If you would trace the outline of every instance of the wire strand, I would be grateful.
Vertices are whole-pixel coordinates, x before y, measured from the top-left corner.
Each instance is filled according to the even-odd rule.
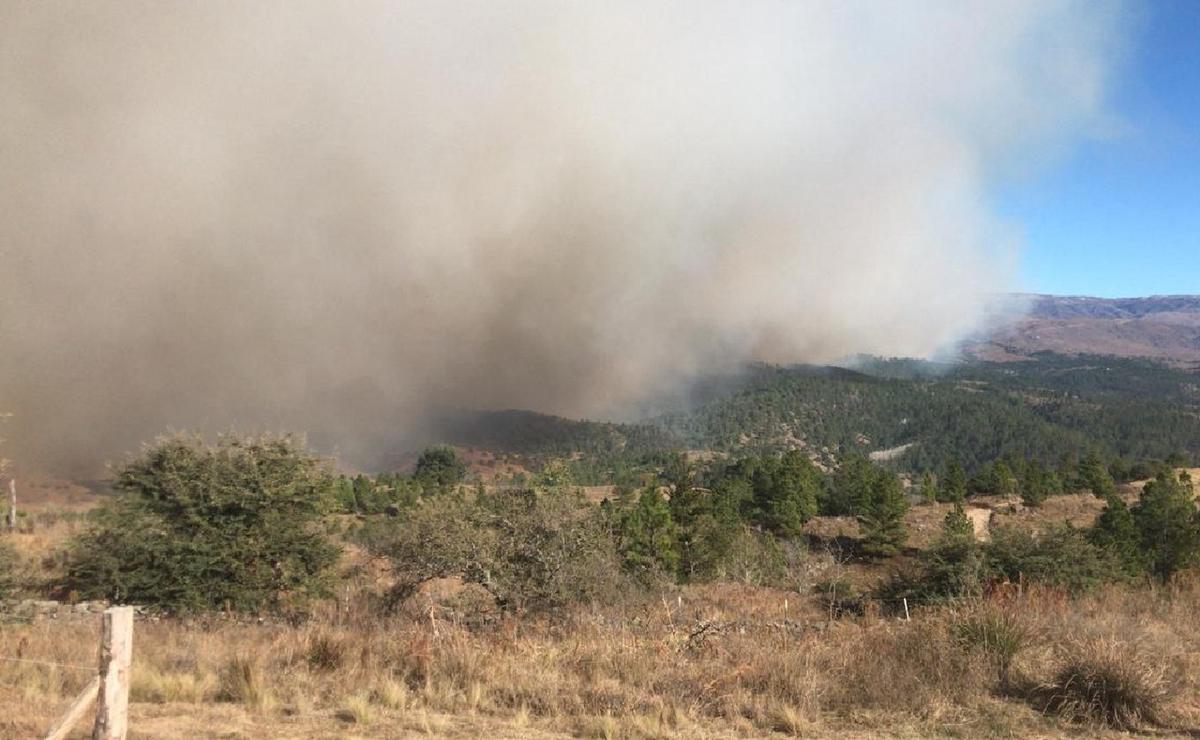
[[[8,657],[0,656],[0,661],[4,661],[33,664],[52,666],[92,672],[98,672],[98,668],[94,666],[86,666],[75,664],[60,663],[58,662]]]

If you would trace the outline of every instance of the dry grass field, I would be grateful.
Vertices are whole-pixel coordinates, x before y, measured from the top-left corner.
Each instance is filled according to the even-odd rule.
[[[298,626],[216,619],[187,622],[142,620],[136,625],[132,717],[134,738],[463,737],[696,737],[816,736],[1079,737],[1116,736],[1123,725],[1167,736],[1189,736],[1200,726],[1200,639],[1193,625],[1200,606],[1200,583],[1190,582],[1159,593],[1112,589],[1077,601],[1043,589],[918,614],[909,622],[872,615],[828,623],[813,605],[792,605],[785,619],[784,592],[730,585],[685,589],[657,603],[580,610],[555,623],[514,618],[486,628],[468,629],[437,609],[414,608],[386,619],[354,603]],[[87,680],[82,670],[0,661],[0,736],[37,738]],[[95,619],[58,619],[3,627],[0,655],[70,664],[91,663],[96,643]]]

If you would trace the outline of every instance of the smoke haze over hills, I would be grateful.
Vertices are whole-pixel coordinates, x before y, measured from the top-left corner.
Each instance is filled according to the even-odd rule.
[[[17,415],[9,431],[16,456],[60,466],[119,454],[166,427],[266,426],[308,429],[318,443],[368,460],[411,432],[427,410],[444,406],[523,407],[570,415],[619,414],[695,373],[732,367],[746,360],[821,362],[854,353],[926,356],[976,330],[987,314],[984,296],[1011,288],[1015,239],[988,211],[988,184],[1036,164],[1102,123],[1104,87],[1118,43],[1119,6],[1094,2],[797,3],[667,2],[57,3],[0,4],[0,291],[4,345],[0,354],[0,400]]]

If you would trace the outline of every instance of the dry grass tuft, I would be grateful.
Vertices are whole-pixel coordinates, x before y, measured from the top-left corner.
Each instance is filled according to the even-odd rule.
[[[217,696],[219,700],[242,704],[251,709],[260,710],[266,709],[271,703],[261,663],[257,656],[246,654],[235,654],[228,659],[220,674]]]
[[[1148,725],[1164,724],[1166,705],[1179,694],[1178,684],[1170,678],[1168,665],[1158,656],[1149,656],[1132,644],[1112,638],[1100,638],[1077,642],[1070,645],[1052,681],[1043,688],[1048,708],[1069,719],[1124,730],[1135,730]]]
[[[995,667],[1001,691],[1008,690],[1012,681],[1012,667],[1019,654],[1029,646],[1032,638],[1031,630],[1017,610],[994,604],[985,603],[952,618],[951,629],[953,634],[966,649],[980,653]]]
[[[201,674],[164,670],[152,665],[134,663],[130,691],[130,700],[136,702],[161,703],[202,703],[213,701],[218,695],[218,677],[210,673]]]
[[[357,694],[346,699],[344,706],[335,713],[336,717],[344,722],[352,723],[358,725],[368,725],[375,721],[375,712],[369,696]]]

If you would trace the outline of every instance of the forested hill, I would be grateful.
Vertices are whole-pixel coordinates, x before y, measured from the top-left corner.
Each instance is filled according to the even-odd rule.
[[[444,441],[463,446],[528,456],[538,459],[554,457],[587,456],[609,457],[626,453],[636,454],[673,449],[679,446],[680,440],[663,427],[651,424],[625,424],[585,420],[576,420],[524,410],[503,410],[499,411],[461,411],[443,416],[437,424],[436,434]]]
[[[851,453],[880,453],[901,471],[936,469],[953,459],[971,471],[1004,456],[1057,463],[1064,457],[1096,453],[1110,459],[1147,460],[1181,456],[1193,462],[1200,453],[1200,374],[1144,360],[1042,353],[1020,362],[972,362],[942,365],[912,360],[862,359],[853,368],[757,365],[741,377],[708,384],[721,389],[693,407],[632,424],[571,420],[524,411],[472,412],[457,415],[444,423],[439,437],[450,443],[525,456],[535,466],[555,457],[575,458],[593,483],[605,478],[611,471],[630,470],[673,449],[711,450],[733,454],[798,447],[832,461]]]
[[[939,365],[910,360],[865,360],[855,370],[810,367],[756,368],[751,382],[740,391],[688,411],[659,418],[655,423],[677,435],[690,446],[728,451],[798,445],[832,455],[885,450],[911,444],[894,459],[902,469],[933,469],[954,458],[971,470],[1005,455],[1056,463],[1063,455],[1097,452],[1107,457],[1164,458],[1176,453],[1192,458],[1200,451],[1200,375],[1147,361],[1106,357],[1072,357],[1043,353],[1025,362],[979,362]]]

